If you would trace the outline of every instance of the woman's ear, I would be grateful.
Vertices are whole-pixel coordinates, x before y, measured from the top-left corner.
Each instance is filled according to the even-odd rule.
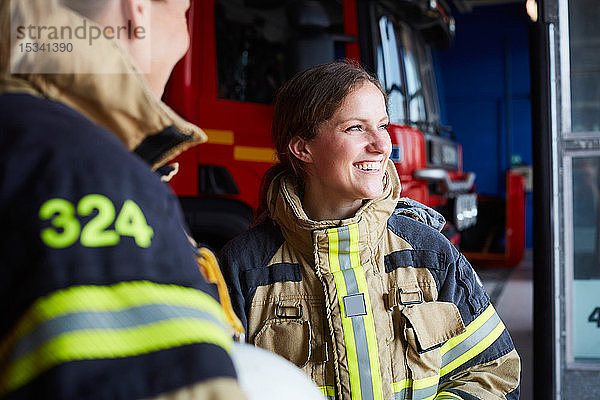
[[[152,78],[152,73],[151,69],[152,59],[151,21],[151,6],[152,0],[114,0],[122,10],[120,14],[124,19],[122,26],[126,26],[128,30],[124,33],[117,32],[116,37],[135,61],[141,72],[145,74],[147,78]]]
[[[294,136],[290,141],[288,145],[291,154],[292,154],[297,158],[302,161],[306,163],[312,163],[312,156],[309,149],[307,145],[307,140],[302,138],[298,136]]]
[[[128,27],[130,22],[135,32],[128,32],[128,39],[138,39],[137,35],[142,30],[147,34],[150,30],[150,15],[151,9],[150,0],[126,0],[121,3],[123,15],[127,17]]]

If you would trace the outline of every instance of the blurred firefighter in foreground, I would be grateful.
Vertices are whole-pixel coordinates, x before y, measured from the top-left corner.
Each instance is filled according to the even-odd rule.
[[[222,268],[230,286],[235,309],[244,324],[249,342],[280,354],[303,369],[329,399],[518,399],[521,363],[509,335],[471,265],[438,230],[444,226],[444,218],[432,209],[400,196],[400,182],[390,158],[391,144],[388,132],[387,97],[378,81],[360,68],[342,61],[310,68],[285,83],[275,98],[272,136],[280,161],[266,176],[261,190],[265,220],[233,241],[222,251]]]
[[[208,276],[219,271],[207,250],[199,252],[186,236],[177,199],[155,172],[182,150],[205,139],[203,131],[181,119],[159,100],[172,68],[187,50],[186,0],[64,0],[2,0],[0,14],[0,217],[2,226],[0,284],[0,301],[4,306],[0,322],[0,398],[123,399],[153,398],[158,396],[221,399],[243,398],[231,357],[234,316],[222,309],[216,287],[204,280],[197,263]],[[169,167],[159,169],[169,175]]]

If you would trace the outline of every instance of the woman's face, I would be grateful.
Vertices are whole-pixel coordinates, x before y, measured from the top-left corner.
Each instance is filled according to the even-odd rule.
[[[378,88],[366,80],[351,90],[342,103],[340,107],[330,119],[322,123],[315,138],[305,144],[309,156],[307,182],[307,189],[318,193],[325,202],[336,201],[341,205],[365,199],[371,199],[380,196],[383,191],[383,176],[391,149],[391,142],[387,129],[389,121],[384,97]]]

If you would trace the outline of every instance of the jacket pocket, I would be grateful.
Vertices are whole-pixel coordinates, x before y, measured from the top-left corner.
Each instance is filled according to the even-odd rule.
[[[335,383],[331,342],[329,337],[322,298],[303,296],[288,296],[284,298],[278,297],[267,298],[252,305],[249,321],[249,342],[282,356],[302,369],[317,385],[323,389],[333,390]]]
[[[312,335],[309,321],[300,319],[290,319],[274,318],[266,321],[260,330],[256,335],[254,341],[255,345],[271,351],[285,358],[300,368],[304,367],[308,362],[311,356]]]
[[[397,334],[391,349],[395,350],[392,355],[394,376],[393,390],[397,398],[427,399],[436,393],[440,377],[441,361],[440,346],[451,338],[463,332],[465,328],[457,307],[452,303],[432,301],[408,305],[396,310],[395,316],[401,321],[395,321],[395,330]]]
[[[457,306],[454,303],[433,301],[404,307],[402,313],[412,327],[415,334],[416,343],[418,352],[422,353],[440,345],[451,338],[465,331],[465,328]]]

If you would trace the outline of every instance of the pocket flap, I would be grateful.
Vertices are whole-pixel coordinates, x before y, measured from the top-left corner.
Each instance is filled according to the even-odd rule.
[[[311,347],[312,343],[310,323],[306,320],[294,319],[272,319],[267,321],[261,329],[256,335],[254,341],[255,345],[275,353],[285,358],[300,368],[307,364],[311,356]]]
[[[441,344],[453,337],[464,332],[465,327],[459,312],[455,304],[448,302],[442,302],[432,301],[405,307],[402,312],[414,329],[421,351],[425,351],[431,348]]]

